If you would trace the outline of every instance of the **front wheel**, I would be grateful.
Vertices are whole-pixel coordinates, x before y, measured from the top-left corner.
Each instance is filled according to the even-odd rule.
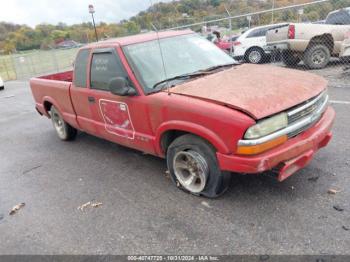
[[[245,56],[245,60],[250,63],[254,64],[258,64],[263,63],[266,57],[265,52],[260,48],[250,48],[252,49],[248,50]]]
[[[75,138],[77,134],[77,130],[64,121],[61,115],[58,111],[54,106],[52,106],[50,112],[51,119],[54,127],[58,136],[61,140],[67,141],[75,139]]]
[[[214,148],[206,141],[194,135],[189,134],[176,138],[167,150],[167,163],[173,182],[181,189],[192,194],[205,196],[209,198],[215,198],[223,194],[228,189],[231,176],[230,172],[221,172],[218,165]]]

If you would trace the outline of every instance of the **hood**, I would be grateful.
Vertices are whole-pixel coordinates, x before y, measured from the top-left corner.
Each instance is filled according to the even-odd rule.
[[[318,95],[326,88],[327,82],[324,78],[310,73],[273,66],[244,64],[188,82],[179,85],[171,89],[171,93],[183,95],[197,98],[228,106],[246,113],[255,119],[260,119],[288,109]]]

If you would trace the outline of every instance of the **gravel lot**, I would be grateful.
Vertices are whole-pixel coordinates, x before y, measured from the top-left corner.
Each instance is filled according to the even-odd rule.
[[[28,83],[17,81],[6,83],[5,90],[0,92],[0,254],[218,254],[350,254],[350,217],[350,116],[350,72],[344,73],[340,64],[334,64],[326,69],[313,72],[327,77],[330,82],[329,92],[337,114],[332,144],[318,153],[309,166],[281,184],[266,176],[234,175],[229,192],[221,198],[216,200],[194,197],[176,189],[165,173],[166,166],[163,160],[81,133],[74,142],[62,142],[57,138],[50,121],[38,115],[35,111]],[[96,208],[76,209],[81,205],[92,200],[104,204]],[[14,205],[23,202],[27,205],[10,217],[9,212]],[[337,194],[331,195],[326,192],[331,188],[339,190]],[[334,210],[333,205],[339,205],[344,211]]]

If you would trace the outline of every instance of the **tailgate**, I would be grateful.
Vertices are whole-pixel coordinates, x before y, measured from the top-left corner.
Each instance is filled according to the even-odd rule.
[[[269,30],[268,31],[266,35],[266,41],[268,45],[276,42],[280,42],[288,40],[288,36],[289,24],[284,24],[286,25],[281,25],[281,27],[274,28]]]

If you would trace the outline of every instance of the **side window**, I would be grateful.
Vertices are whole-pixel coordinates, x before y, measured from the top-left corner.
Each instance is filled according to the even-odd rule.
[[[78,54],[75,61],[74,70],[74,86],[78,87],[82,87],[86,88],[87,71],[87,67],[90,50],[88,49],[82,49]]]
[[[258,37],[261,37],[266,36],[266,35],[268,28],[263,28],[265,29],[261,29],[259,32]]]
[[[258,29],[254,30],[247,36],[248,38],[259,37],[265,36],[268,29],[266,28],[260,28],[262,29]]]
[[[112,52],[105,52],[103,53],[94,53],[92,58],[91,69],[91,81],[90,85],[92,89],[109,90],[109,83],[112,78],[119,77],[127,77],[127,75],[118,56]]]
[[[256,37],[256,35],[259,30],[259,29],[255,30],[254,30],[248,34],[247,38],[251,38]]]
[[[329,15],[327,18],[326,24],[343,25],[345,25],[350,24],[350,17],[349,13],[345,10],[341,10],[339,11]]]

